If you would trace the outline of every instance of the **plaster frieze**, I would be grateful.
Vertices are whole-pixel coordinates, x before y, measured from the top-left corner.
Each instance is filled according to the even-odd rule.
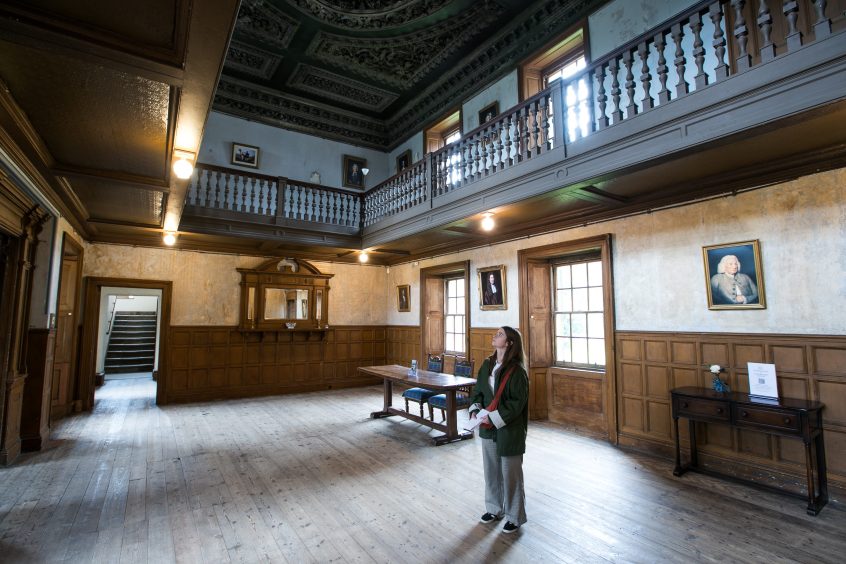
[[[279,56],[247,44],[233,40],[229,47],[225,61],[225,69],[237,71],[264,79],[270,79],[283,59]]]
[[[432,14],[453,0],[312,0],[290,0],[290,3],[303,12],[331,26],[352,30],[374,30],[396,28]]]
[[[245,35],[262,41],[273,47],[286,49],[299,26],[299,22],[282,12],[269,2],[243,2],[239,9],[236,28],[236,35]]]
[[[288,82],[288,86],[323,97],[359,107],[366,110],[378,112],[383,110],[398,98],[396,94],[356,80],[308,65],[301,64],[297,68]]]

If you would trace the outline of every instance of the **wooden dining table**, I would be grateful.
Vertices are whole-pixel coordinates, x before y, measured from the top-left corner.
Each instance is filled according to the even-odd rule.
[[[446,434],[432,438],[435,446],[468,439],[475,435],[472,431],[458,431],[456,392],[463,389],[471,389],[476,383],[476,379],[418,369],[415,375],[409,375],[409,368],[398,365],[358,367],[359,372],[382,379],[384,383],[384,401],[383,410],[370,413],[372,418],[382,418],[392,416],[398,416],[406,418],[431,428],[441,431]],[[443,392],[446,396],[447,403],[446,416],[446,425],[419,416],[400,409],[392,407],[394,382],[414,387],[420,387],[439,392]]]

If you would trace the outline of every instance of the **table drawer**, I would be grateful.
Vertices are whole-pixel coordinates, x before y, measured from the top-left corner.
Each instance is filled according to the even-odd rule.
[[[679,397],[677,400],[677,406],[678,410],[676,415],[683,417],[692,416],[696,418],[706,418],[712,420],[719,420],[730,421],[730,410],[728,401],[697,399],[685,397]]]
[[[783,410],[778,411],[762,408],[733,405],[735,421],[738,426],[758,428],[763,430],[772,431],[776,431],[799,434],[800,430],[800,418],[798,414],[787,412]]]

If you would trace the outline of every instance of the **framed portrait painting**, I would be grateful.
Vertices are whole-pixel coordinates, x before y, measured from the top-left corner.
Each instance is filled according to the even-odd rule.
[[[233,142],[232,145],[231,164],[252,168],[258,168],[260,150],[258,147],[235,142]]]
[[[410,312],[410,285],[397,285],[397,307],[399,312]]]
[[[703,257],[706,280],[706,290],[709,309],[762,309],[766,307],[764,283],[759,244],[758,240],[708,246],[703,247]]]
[[[342,183],[344,187],[354,188],[363,190],[365,186],[365,175],[364,171],[367,167],[367,163],[366,159],[347,155],[343,155]]]
[[[506,279],[506,268],[504,264],[490,267],[477,268],[479,287],[480,310],[507,310]]]
[[[411,165],[411,150],[409,149],[396,157],[396,174],[401,173]]]
[[[479,126],[483,125],[494,118],[499,114],[499,106],[498,102],[494,102],[486,107],[479,111],[478,115],[479,121]]]

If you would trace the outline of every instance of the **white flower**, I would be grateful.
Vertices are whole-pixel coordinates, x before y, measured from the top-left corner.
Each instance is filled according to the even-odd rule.
[[[716,375],[722,372],[723,368],[719,365],[715,364],[711,365],[709,369],[711,373],[715,374]]]

